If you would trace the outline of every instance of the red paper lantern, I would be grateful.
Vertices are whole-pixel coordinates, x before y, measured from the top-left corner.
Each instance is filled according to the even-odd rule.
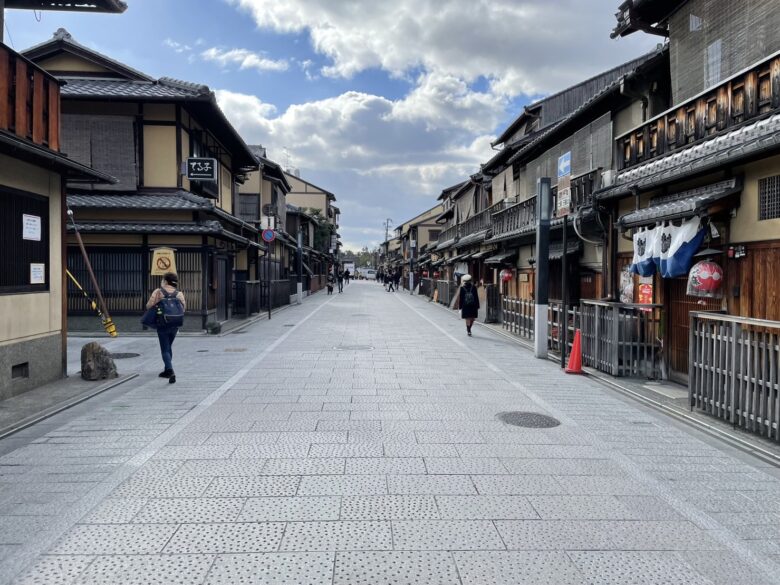
[[[719,297],[724,278],[722,268],[713,261],[707,260],[699,262],[691,268],[688,279],[687,294],[691,296],[710,297]]]
[[[426,269],[424,272],[423,270],[422,276],[424,277],[428,277],[429,273]]]
[[[505,269],[500,271],[500,278],[502,282],[508,282],[512,280],[512,271],[510,270]]]
[[[437,279],[440,278],[440,273],[441,272],[437,271],[433,273],[433,278]]]

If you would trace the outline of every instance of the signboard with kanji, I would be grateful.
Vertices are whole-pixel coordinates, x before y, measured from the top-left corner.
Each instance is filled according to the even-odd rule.
[[[571,152],[569,151],[558,158],[558,176],[557,195],[556,216],[561,217],[569,214],[571,207]]]
[[[186,162],[186,175],[188,179],[192,180],[213,181],[217,180],[218,165],[216,159],[210,158],[188,158]]]

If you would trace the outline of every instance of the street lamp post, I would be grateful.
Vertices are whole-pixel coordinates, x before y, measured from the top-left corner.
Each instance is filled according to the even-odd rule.
[[[297,285],[297,304],[302,304],[303,292],[303,285],[302,276],[303,266],[302,256],[303,234],[303,229],[302,224],[298,226],[297,243],[297,276],[298,280]]]
[[[537,216],[536,253],[535,314],[535,337],[534,342],[536,358],[547,358],[548,352],[548,314],[549,292],[549,235],[552,210],[551,179],[545,177],[537,180]]]

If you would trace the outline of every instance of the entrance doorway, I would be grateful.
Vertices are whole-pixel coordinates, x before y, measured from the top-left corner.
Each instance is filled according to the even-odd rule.
[[[675,381],[686,384],[688,381],[690,312],[712,311],[717,313],[722,307],[720,299],[696,297],[687,295],[687,277],[666,280],[667,285],[666,306],[668,313],[667,321],[669,328],[667,335],[668,358],[670,370],[670,378]]]
[[[216,257],[216,270],[215,279],[217,284],[216,293],[216,300],[217,320],[221,322],[228,320],[228,311],[229,297],[228,293],[230,284],[227,279],[228,271],[228,261],[227,257]]]

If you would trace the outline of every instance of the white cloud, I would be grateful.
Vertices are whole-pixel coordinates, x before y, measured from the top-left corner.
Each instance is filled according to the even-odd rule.
[[[177,53],[183,53],[190,52],[193,48],[189,45],[175,41],[167,37],[163,42],[164,46],[168,47],[172,49]]]
[[[283,33],[307,33],[315,50],[332,61],[321,72],[326,75],[348,77],[366,69],[378,67],[399,77],[417,69],[459,78],[468,82],[484,77],[492,81],[492,88],[509,96],[543,94],[563,88],[652,47],[657,40],[647,35],[636,35],[617,41],[609,40],[617,0],[470,0],[396,0],[392,2],[350,2],[327,0],[227,0],[252,15],[259,27]]]
[[[284,71],[288,69],[289,65],[286,60],[278,60],[270,59],[262,54],[239,48],[229,49],[224,49],[216,47],[211,47],[202,52],[201,56],[204,60],[214,62],[225,68],[232,66],[238,66],[240,70],[253,69],[261,72],[268,71]]]

